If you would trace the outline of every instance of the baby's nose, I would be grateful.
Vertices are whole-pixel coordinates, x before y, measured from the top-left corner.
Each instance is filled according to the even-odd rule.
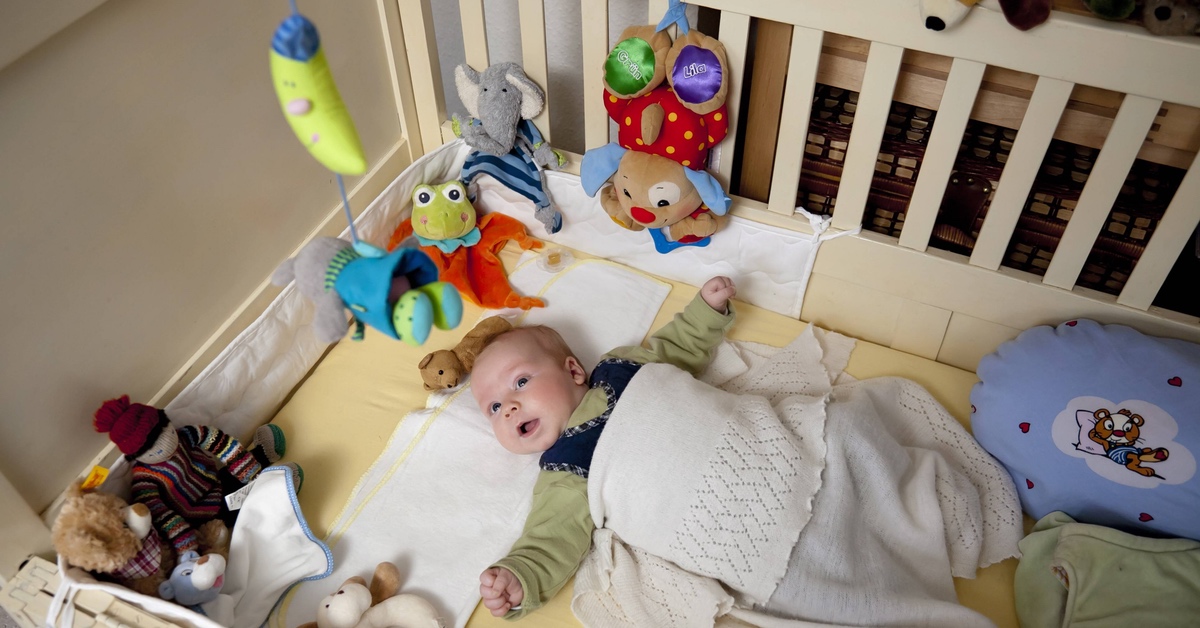
[[[519,404],[515,402],[511,402],[506,405],[505,410],[505,417],[507,418],[513,415],[517,412],[519,408]]]

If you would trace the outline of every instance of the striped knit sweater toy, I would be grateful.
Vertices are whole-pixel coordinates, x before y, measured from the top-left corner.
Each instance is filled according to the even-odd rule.
[[[95,413],[94,427],[99,432],[105,433],[132,462],[132,499],[148,506],[158,533],[180,554],[186,551],[201,551],[197,529],[206,522],[220,518],[231,528],[236,517],[225,505],[224,495],[240,488],[255,478],[263,468],[279,460],[286,447],[282,430],[270,423],[257,429],[252,447],[246,448],[234,437],[216,428],[204,426],[173,426],[163,411],[143,404],[130,403],[128,395],[105,402]],[[303,474],[295,463],[289,463],[298,486]]]

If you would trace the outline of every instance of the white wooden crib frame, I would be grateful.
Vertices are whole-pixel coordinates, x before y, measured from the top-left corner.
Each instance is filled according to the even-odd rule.
[[[1119,297],[1074,286],[1127,174],[1164,102],[1200,107],[1200,46],[1195,38],[1158,38],[1135,26],[1055,12],[1050,21],[1026,33],[1011,27],[1000,13],[976,7],[958,27],[937,34],[922,27],[915,3],[896,0],[693,0],[694,4],[720,10],[720,38],[728,51],[732,80],[728,102],[731,127],[736,129],[752,16],[792,25],[793,34],[768,203],[735,196],[732,214],[803,232],[809,231],[808,221],[794,214],[809,123],[809,110],[826,32],[868,40],[870,49],[831,226],[842,231],[861,225],[886,121],[906,49],[952,57],[953,61],[899,240],[870,232],[828,243],[818,257],[802,318],[884,345],[972,370],[980,357],[1027,327],[1078,317],[1128,324],[1153,334],[1200,340],[1198,319],[1150,306],[1200,218],[1200,169],[1193,164]],[[1076,85],[1127,93],[1044,278],[1000,265],[1045,153]],[[969,258],[928,247],[937,211],[988,64],[1038,76],[1036,86],[975,247]],[[396,103],[414,157],[451,138],[429,0],[378,0],[395,78]],[[581,0],[584,90],[601,85],[601,67],[610,47],[607,0]],[[545,87],[548,74],[543,0],[519,0],[523,66],[530,77]],[[459,0],[466,61],[478,69],[489,64],[483,0]],[[600,99],[585,97],[585,142],[589,149],[609,142],[609,123]],[[711,170],[727,185],[744,138],[731,133],[715,151]],[[649,0],[649,14],[654,21],[666,10],[668,0]],[[549,138],[552,104],[534,121]],[[571,168],[577,171],[580,155],[570,154]]]
[[[1200,108],[1200,39],[1156,38],[1138,27],[1055,13],[1050,21],[1026,33],[1015,29],[997,12],[976,7],[959,26],[940,34],[923,29],[914,0],[691,0],[695,4],[720,10],[720,38],[727,50],[732,76],[728,105],[732,128],[736,129],[753,17],[792,25],[793,30],[768,202],[734,196],[734,215],[802,232],[812,232],[806,219],[794,214],[812,101],[825,32],[871,42],[832,223],[834,230],[850,230],[862,223],[876,160],[906,49],[953,58],[937,116],[899,239],[868,232],[825,243],[817,259],[802,318],[854,336],[973,371],[980,357],[1025,328],[1080,317],[1130,325],[1148,333],[1200,341],[1200,320],[1151,306],[1156,294],[1200,221],[1200,171],[1194,154],[1186,155],[1191,167],[1118,297],[1074,286],[1127,174],[1164,102]],[[1000,266],[1023,205],[1076,85],[1092,86],[1126,94],[1045,277]],[[976,245],[969,258],[929,247],[937,211],[988,65],[1037,75],[1037,81]],[[451,138],[430,0],[376,0],[397,112],[405,136],[371,174],[396,170]],[[609,142],[609,121],[598,95],[601,67],[610,47],[608,0],[579,0],[581,8],[586,147]],[[528,75],[543,86],[549,84],[544,0],[518,0],[523,64]],[[203,365],[265,306],[274,293],[260,290],[151,402],[163,404],[187,382],[187,370]],[[489,65],[484,0],[459,0],[466,61],[477,69]],[[711,171],[727,185],[733,173],[733,158],[747,139],[735,133],[714,149]],[[350,192],[357,209],[388,183],[377,179]],[[535,121],[549,140],[554,99]],[[649,0],[649,22],[664,13],[668,0]],[[11,487],[0,485],[2,502],[19,503]],[[330,231],[340,217],[340,207],[317,231]],[[581,155],[569,153],[568,171],[577,172]],[[108,446],[95,462],[110,463],[114,450]],[[10,538],[45,537],[16,531]],[[57,507],[42,514],[49,524]]]

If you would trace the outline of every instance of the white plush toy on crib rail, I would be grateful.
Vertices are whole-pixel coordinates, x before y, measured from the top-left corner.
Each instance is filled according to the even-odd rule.
[[[435,608],[422,597],[411,594],[398,594],[400,578],[398,570],[392,563],[382,562],[377,567],[369,587],[364,579],[356,576],[349,579],[336,591],[323,599],[318,607],[317,621],[303,624],[298,628],[443,628],[443,624]]]

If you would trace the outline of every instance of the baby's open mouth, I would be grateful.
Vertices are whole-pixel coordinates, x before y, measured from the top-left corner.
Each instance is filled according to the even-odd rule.
[[[520,437],[524,438],[530,435],[536,431],[540,423],[540,419],[535,419],[530,421],[524,422],[518,426],[518,430]]]

